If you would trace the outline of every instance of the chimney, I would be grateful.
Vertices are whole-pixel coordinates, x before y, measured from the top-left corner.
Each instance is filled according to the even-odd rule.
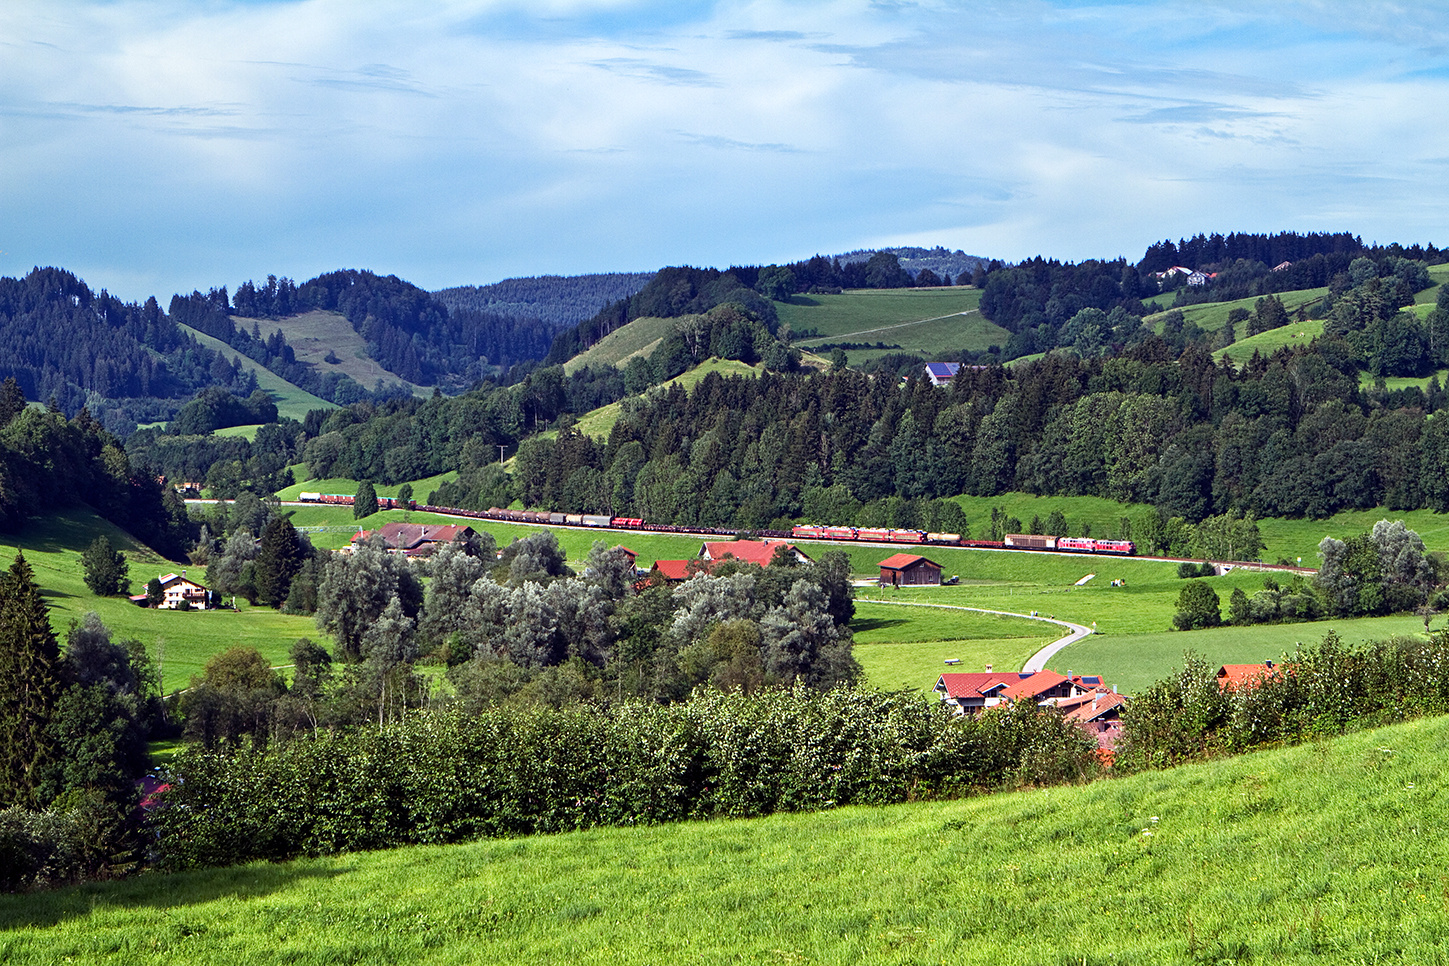
[[[985,673],[991,673],[994,667],[990,664],[985,664]]]
[[[1270,659],[1265,662],[1267,668],[1271,670],[1274,666],[1274,662]]]

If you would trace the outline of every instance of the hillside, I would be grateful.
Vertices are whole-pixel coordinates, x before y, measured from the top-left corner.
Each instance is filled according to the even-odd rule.
[[[1449,719],[1437,717],[1316,743],[1075,787],[1043,789],[956,801],[633,829],[613,829],[443,847],[423,847],[138,879],[0,900],[0,951],[9,963],[225,961],[483,963],[528,961],[593,963],[724,962],[1069,964],[1201,962],[1440,962],[1449,954],[1442,876],[1449,845],[1432,831],[1449,820],[1449,804],[1437,794],[1449,779]]]
[[[609,273],[562,277],[550,275],[508,279],[487,285],[454,287],[433,292],[433,296],[453,311],[465,310],[487,312],[518,319],[537,319],[557,328],[569,326],[593,315],[608,304],[631,296],[644,287],[654,273]]]
[[[985,319],[979,311],[980,290],[964,288],[853,290],[838,294],[797,295],[776,306],[782,323],[790,326],[794,346],[828,357],[833,347],[844,346],[850,365],[860,365],[886,354],[906,352],[919,354],[923,360],[954,358],[963,350],[978,352],[994,345],[1004,345],[1011,333]]]
[[[336,409],[336,404],[316,396],[298,387],[267,369],[260,364],[242,355],[220,340],[184,325],[178,326],[203,346],[217,353],[240,369],[255,376],[257,386],[270,394],[277,403],[279,416],[301,420],[312,409]]]
[[[565,372],[570,374],[582,368],[592,365],[622,367],[630,358],[638,356],[646,359],[663,340],[677,330],[682,318],[643,317],[634,320],[610,333],[588,348],[568,360],[564,365]]]
[[[431,390],[404,380],[385,369],[369,355],[367,343],[340,312],[325,310],[313,310],[302,314],[274,319],[258,319],[234,316],[236,324],[247,329],[257,326],[264,338],[279,329],[293,350],[297,361],[314,367],[323,374],[334,372],[346,375],[365,388],[371,389],[378,383],[403,385],[415,395],[429,395]],[[337,359],[336,363],[328,361],[329,357]]]

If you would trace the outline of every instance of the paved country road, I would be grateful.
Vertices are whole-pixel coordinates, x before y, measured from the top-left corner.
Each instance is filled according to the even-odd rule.
[[[1043,670],[1047,661],[1067,646],[1093,633],[1092,629],[1078,624],[1047,617],[956,605],[934,604],[865,598],[859,598],[866,602],[893,606],[947,609],[1013,617],[1050,623],[1067,629],[1070,633],[1041,649],[1031,656],[1021,669],[1025,672]]]

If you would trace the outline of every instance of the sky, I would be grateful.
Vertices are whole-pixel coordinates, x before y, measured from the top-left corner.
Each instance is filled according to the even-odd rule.
[[[108,0],[6,0],[0,7],[0,275],[55,264],[129,301],[280,275],[300,280],[343,267],[394,274],[429,289],[528,275],[652,270],[670,264],[765,264],[872,247],[935,244],[993,258],[1139,258],[1151,242],[1204,232],[1351,231],[1366,241],[1449,244],[1449,4],[1414,0],[1120,2],[945,0],[665,0]]]

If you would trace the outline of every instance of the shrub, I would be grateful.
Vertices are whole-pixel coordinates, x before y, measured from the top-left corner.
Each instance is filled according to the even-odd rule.
[[[1096,744],[1054,710],[1022,705],[967,719],[914,695],[842,689],[823,694],[799,688],[728,694],[705,690],[678,704],[629,703],[605,709],[497,706],[471,717],[456,710],[417,714],[396,725],[308,737],[227,755],[192,749],[177,757],[165,807],[156,814],[163,865],[179,868],[394,846],[722,816],[741,817],[854,804],[878,804],[1018,785],[1078,780],[1092,771]]]

